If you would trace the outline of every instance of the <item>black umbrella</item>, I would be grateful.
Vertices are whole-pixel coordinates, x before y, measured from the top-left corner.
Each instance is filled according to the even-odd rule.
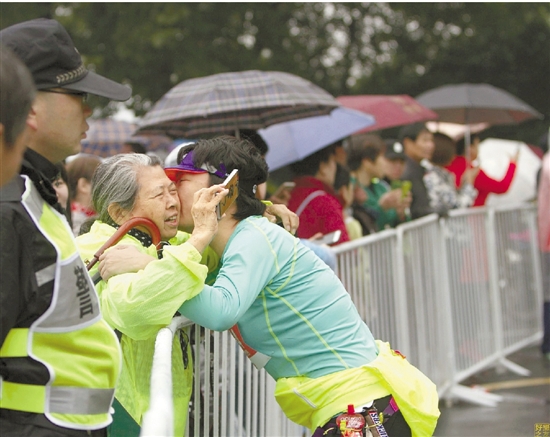
[[[506,91],[488,84],[469,84],[446,85],[424,92],[415,98],[419,103],[431,109],[439,115],[438,121],[463,124],[487,123],[491,125],[519,123],[532,118],[544,118],[541,114],[526,103]]]
[[[466,125],[465,136],[465,147],[466,157],[469,161],[470,129],[471,124],[486,123],[491,125],[519,123],[532,118],[543,118],[542,114],[518,98],[506,91],[488,84],[464,84],[445,85],[425,92],[415,98],[419,103],[431,109],[439,115],[438,121],[462,124]]]

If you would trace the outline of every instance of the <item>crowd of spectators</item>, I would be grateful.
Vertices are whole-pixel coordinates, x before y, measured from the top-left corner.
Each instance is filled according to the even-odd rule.
[[[0,35],[26,65],[28,72],[7,48],[2,47],[2,109],[0,122],[2,245],[1,392],[0,427],[10,435],[117,436],[122,428],[137,436],[147,406],[154,336],[178,312],[210,329],[245,328],[260,349],[265,341],[287,342],[284,354],[273,353],[263,365],[279,383],[277,397],[289,418],[324,435],[334,427],[331,418],[342,409],[333,402],[336,394],[347,401],[350,387],[358,386],[356,370],[372,364],[383,377],[363,377],[354,398],[359,405],[374,399],[367,388],[377,387],[374,405],[401,427],[391,435],[428,435],[434,430],[438,415],[436,387],[385,343],[375,341],[335,274],[315,256],[325,260],[321,249],[308,251],[292,235],[299,216],[300,224],[295,235],[312,248],[328,234],[336,235],[328,244],[341,244],[435,212],[443,217],[450,209],[484,205],[488,195],[507,191],[515,175],[517,156],[513,158],[503,181],[495,181],[475,166],[478,138],[463,159],[451,138],[430,132],[424,124],[405,125],[396,141],[372,133],[333,143],[290,166],[295,175],[288,191],[269,198],[290,208],[264,203],[267,147],[253,131],[242,135],[255,145],[230,137],[199,141],[178,153],[177,167],[162,168],[161,162],[146,155],[141,144],[128,143],[123,153],[104,162],[84,155],[64,163],[79,150],[92,110],[86,103],[88,93],[120,102],[130,99],[131,89],[86,70],[66,30],[56,21],[39,19],[6,28]],[[109,277],[101,255],[98,281],[86,274],[85,260],[95,257],[100,244],[130,220],[149,216],[158,228],[163,244],[157,250],[149,233],[134,229],[125,236],[148,260],[138,267],[127,262],[143,262],[143,257],[124,257],[124,269]],[[176,418],[175,429],[182,436],[192,387],[192,370],[187,333],[180,330],[173,368],[180,379],[172,398],[182,418]],[[220,184],[227,176],[225,165],[240,171],[239,194],[231,212],[216,218],[215,207],[229,190]],[[295,395],[302,375],[316,379],[306,393],[328,408],[320,417],[304,418],[311,413]],[[269,308],[268,325],[294,326],[293,336],[277,338],[258,322],[257,314]],[[233,308],[221,299],[212,299],[218,288],[233,294]],[[228,307],[232,311],[222,325],[210,326],[212,312],[222,316]],[[220,268],[213,287],[206,286],[209,267]],[[202,257],[207,247],[217,255],[215,267]],[[419,390],[431,402],[419,407],[413,398]],[[548,160],[546,155],[541,193],[548,189]],[[281,218],[287,233],[260,216]],[[266,265],[251,279],[250,272],[260,259]],[[238,295],[246,286],[230,287],[240,280],[249,287],[246,295]],[[27,50],[37,38],[46,42],[35,50]],[[328,357],[322,360],[311,358],[319,351]],[[318,303],[311,320],[304,317]],[[311,338],[300,345],[293,338]],[[30,402],[33,395],[48,393]],[[351,365],[343,364],[348,353]]]
[[[477,158],[480,139],[477,135],[472,136],[471,145],[466,148],[463,140],[456,141],[444,133],[430,131],[425,123],[415,123],[401,127],[398,138],[384,138],[378,133],[356,134],[345,140],[332,144],[292,165],[296,186],[285,204],[300,216],[299,236],[312,240],[337,230],[342,231],[341,238],[334,244],[338,244],[383,230],[434,213],[444,218],[451,209],[484,206],[490,193],[503,194],[510,188],[516,173],[518,155],[511,157],[507,171],[502,180],[495,180],[479,168]]]

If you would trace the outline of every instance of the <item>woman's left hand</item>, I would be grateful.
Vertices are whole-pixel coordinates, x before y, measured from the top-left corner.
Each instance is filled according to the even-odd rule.
[[[296,232],[299,225],[299,219],[297,215],[293,212],[288,209],[285,205],[279,204],[274,204],[270,205],[267,205],[264,215],[269,220],[274,223],[281,222],[287,231],[294,235]]]

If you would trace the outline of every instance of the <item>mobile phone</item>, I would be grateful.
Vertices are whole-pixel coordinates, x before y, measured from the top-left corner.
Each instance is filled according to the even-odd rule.
[[[227,210],[232,204],[238,196],[239,191],[238,188],[238,182],[239,178],[237,169],[234,169],[227,177],[221,185],[230,191],[229,192],[224,199],[223,198],[216,207],[217,217],[219,221]]]
[[[312,240],[313,243],[320,244],[325,244],[329,245],[337,243],[340,239],[341,235],[341,230],[337,230],[332,232],[325,234],[320,238],[315,240]]]

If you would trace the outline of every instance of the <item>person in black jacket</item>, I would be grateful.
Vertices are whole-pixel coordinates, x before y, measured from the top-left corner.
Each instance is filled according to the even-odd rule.
[[[120,347],[115,334],[102,318],[97,295],[85,267],[77,251],[71,229],[62,213],[52,182],[60,174],[55,164],[79,152],[88,127],[86,119],[92,113],[85,102],[88,93],[122,101],[131,97],[131,89],[87,70],[67,31],[56,20],[36,19],[11,26],[0,31],[0,40],[16,54],[30,70],[37,92],[27,117],[28,135],[20,175],[15,177],[0,190],[0,373],[1,380],[0,413],[0,433],[1,437],[22,436],[105,436],[107,427],[111,421],[111,408],[115,386],[120,370]]]
[[[448,212],[443,209],[436,210],[430,206],[430,200],[423,179],[426,169],[421,163],[425,160],[430,161],[435,148],[435,145],[432,132],[430,132],[424,123],[417,123],[404,126],[400,131],[399,136],[399,141],[403,145],[406,156],[406,164],[402,179],[411,181],[412,202],[410,208],[411,217],[414,219],[425,216],[432,213],[436,213],[443,216]]]

